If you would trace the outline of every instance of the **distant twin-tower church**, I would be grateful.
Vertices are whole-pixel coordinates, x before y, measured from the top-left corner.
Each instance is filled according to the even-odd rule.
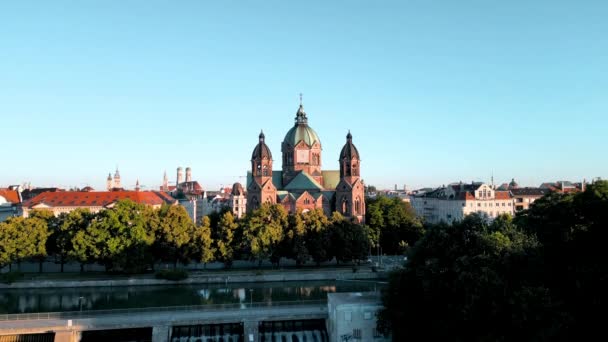
[[[251,170],[248,174],[247,181],[247,211],[254,210],[264,203],[280,204],[292,213],[298,210],[307,211],[314,209],[322,209],[328,217],[332,212],[336,211],[347,217],[351,217],[360,222],[364,221],[365,214],[364,185],[360,177],[360,156],[350,132],[346,135],[346,142],[339,156],[339,170],[322,170],[322,144],[317,134],[308,124],[308,119],[301,102],[296,114],[294,126],[288,131],[281,145],[282,159],[282,170],[273,170],[273,160],[270,148],[266,144],[264,132],[260,132],[258,144],[254,148],[251,159]]]

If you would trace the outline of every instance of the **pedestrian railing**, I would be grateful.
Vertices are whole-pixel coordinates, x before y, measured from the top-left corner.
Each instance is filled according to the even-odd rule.
[[[88,318],[111,315],[126,315],[144,313],[175,312],[202,311],[214,311],[240,309],[249,309],[269,307],[297,307],[314,305],[318,305],[326,309],[327,300],[301,300],[299,301],[283,301],[239,303],[215,304],[198,305],[176,306],[152,307],[119,309],[99,310],[91,310],[56,312],[27,313],[11,314],[0,314],[0,321],[46,320],[53,319],[71,319]]]

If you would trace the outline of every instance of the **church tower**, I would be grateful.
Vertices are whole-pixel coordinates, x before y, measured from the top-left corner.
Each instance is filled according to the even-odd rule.
[[[183,181],[183,171],[182,167],[178,167],[177,170],[176,187],[177,188]]]
[[[346,143],[342,149],[339,157],[340,169],[340,181],[336,189],[336,211],[347,217],[352,217],[358,222],[364,222],[365,216],[364,185],[360,178],[360,158],[359,153],[352,141],[352,136],[349,130],[346,139]]]
[[[113,187],[118,189],[121,188],[121,179],[118,168],[117,168],[114,175],[114,183]]]
[[[106,187],[107,191],[111,191],[112,187],[112,178],[111,173],[109,173],[106,181]]]
[[[302,170],[314,178],[320,185],[323,185],[323,178],[321,170],[321,143],[319,138],[315,131],[308,125],[308,119],[303,107],[300,95],[300,105],[295,118],[295,124],[287,133],[282,144],[282,168],[283,174],[282,185],[285,186]]]
[[[272,155],[268,147],[265,142],[265,136],[262,131],[259,136],[259,141],[252,154],[251,164],[252,170],[252,181],[247,190],[247,210],[249,211],[257,209],[262,203],[276,203],[276,194],[277,190],[272,181]]]
[[[162,191],[168,192],[166,191],[170,190],[168,188],[168,184],[169,182],[168,177],[166,171],[164,173],[162,187]]]
[[[186,167],[186,172],[185,181],[187,182],[191,182],[192,180],[192,172],[190,167]]]

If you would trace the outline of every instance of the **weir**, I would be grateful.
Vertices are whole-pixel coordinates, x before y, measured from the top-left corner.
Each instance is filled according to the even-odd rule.
[[[259,329],[259,342],[265,342],[285,341],[292,342],[326,342],[329,340],[325,325],[325,320],[293,320],[289,321],[281,321],[261,322]]]
[[[61,342],[117,341],[162,342],[242,342],[273,341],[290,341],[324,342],[323,336],[327,335],[318,323],[310,324],[304,322],[311,320],[321,322],[327,318],[327,302],[323,300],[308,301],[260,303],[208,306],[198,306],[171,308],[148,308],[144,309],[104,311],[95,316],[92,312],[86,313],[88,317],[70,317],[66,314],[55,317],[51,314],[29,314],[25,316],[14,315],[15,320],[0,321],[0,335],[9,336],[43,333],[54,333],[55,337],[52,341]],[[119,338],[121,331],[132,337],[127,340]],[[291,324],[285,321],[302,321]],[[261,337],[261,330],[265,337]]]
[[[229,323],[225,324],[213,324],[201,325],[179,326],[173,326],[171,337],[171,342],[242,342],[244,338],[244,329],[242,323]]]

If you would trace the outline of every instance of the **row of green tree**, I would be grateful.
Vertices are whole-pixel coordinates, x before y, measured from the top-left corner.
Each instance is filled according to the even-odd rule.
[[[157,262],[170,262],[175,266],[179,263],[219,261],[230,267],[235,259],[264,261],[270,260],[277,265],[282,258],[294,259],[299,266],[311,261],[317,264],[335,259],[339,262],[358,262],[367,257],[373,246],[377,246],[379,241],[386,241],[385,251],[394,252],[411,242],[410,235],[421,234],[421,225],[413,220],[413,212],[403,202],[384,199],[369,202],[369,225],[356,224],[337,213],[328,218],[319,210],[289,215],[281,205],[265,205],[247,215],[241,220],[236,220],[229,211],[205,217],[198,225],[194,225],[183,207],[166,205],[156,209],[127,200],[117,202],[113,208],[94,213],[84,209],[78,209],[55,217],[50,211],[33,211],[28,218],[14,218],[0,224],[0,266],[19,264],[24,260],[39,260],[41,272],[43,263],[49,255],[54,256],[63,271],[65,262],[72,261],[80,263],[82,270],[86,264],[97,263],[105,266],[107,270],[118,270],[128,272],[140,272],[150,268]],[[401,227],[412,226],[416,226],[405,234],[396,233]]]
[[[450,225],[444,224],[429,228],[424,236],[408,253],[408,261],[403,269],[393,274],[383,300],[385,308],[380,314],[380,323],[392,332],[395,342],[423,336],[429,340],[472,341],[516,341],[595,340],[604,335],[603,325],[608,286],[608,253],[605,245],[608,237],[608,182],[600,181],[588,187],[585,192],[565,194],[554,193],[534,202],[530,209],[519,214],[513,219],[507,216],[498,217],[490,225],[484,217],[471,215],[461,222]]]

